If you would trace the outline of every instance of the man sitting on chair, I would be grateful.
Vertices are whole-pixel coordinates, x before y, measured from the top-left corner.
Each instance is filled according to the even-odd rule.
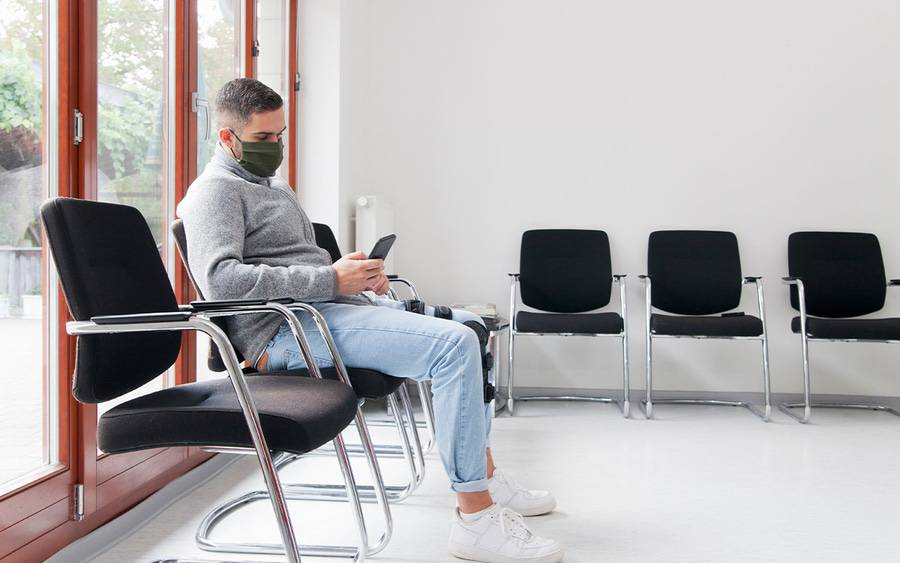
[[[325,317],[344,363],[349,367],[368,368],[399,377],[432,381],[437,445],[458,504],[450,536],[450,553],[465,559],[488,562],[555,563],[564,557],[559,543],[533,534],[521,517],[550,513],[557,503],[549,492],[525,490],[494,466],[488,442],[491,423],[490,405],[484,403],[481,345],[474,331],[460,323],[480,319],[469,312],[454,310],[451,320],[404,311],[401,303],[382,298],[371,300],[361,293],[387,294],[390,285],[381,260],[369,260],[363,252],[349,253],[333,264],[328,252],[317,246],[313,227],[288,184],[275,174],[283,155],[282,135],[286,127],[281,96],[257,80],[239,78],[226,84],[217,95],[216,109],[220,127],[218,147],[211,161],[192,185],[178,208],[187,236],[190,265],[204,294],[210,299],[270,298],[291,297],[313,304]],[[259,368],[269,370],[300,369],[306,365],[287,323],[273,315],[240,315],[227,319],[227,330],[236,348]],[[308,315],[301,320],[317,363],[325,368],[333,364],[327,348]]]

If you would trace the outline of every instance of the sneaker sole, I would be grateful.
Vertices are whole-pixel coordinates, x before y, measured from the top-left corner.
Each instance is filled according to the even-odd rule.
[[[529,510],[520,510],[516,508],[508,507],[517,512],[521,515],[526,517],[530,517],[539,516],[547,514],[551,512],[556,508],[557,504],[555,500],[551,504],[544,506],[540,506],[534,507]]]
[[[562,560],[565,554],[563,550],[556,553],[530,558],[512,558],[484,550],[462,547],[455,548],[451,547],[450,551],[451,555],[460,559],[485,563],[557,563]]]

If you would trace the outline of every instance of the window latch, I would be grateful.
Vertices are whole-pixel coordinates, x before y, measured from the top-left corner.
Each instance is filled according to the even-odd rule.
[[[199,128],[199,113],[202,108],[205,120],[204,121],[205,128],[204,128],[202,140],[206,141],[210,139],[210,119],[209,104],[207,100],[203,98],[201,98],[198,92],[192,92],[191,97],[191,108],[193,112],[198,114],[198,130]]]
[[[73,133],[73,144],[77,146],[83,142],[84,138],[84,115],[80,110],[76,109],[74,110]]]

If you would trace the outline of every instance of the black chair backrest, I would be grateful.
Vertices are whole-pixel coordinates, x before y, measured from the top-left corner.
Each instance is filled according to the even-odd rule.
[[[76,320],[89,320],[92,316],[177,311],[178,305],[154,239],[144,218],[137,209],[123,205],[54,197],[41,206],[41,217],[71,315]],[[175,362],[180,349],[181,333],[173,331],[78,336],[73,394],[80,402],[97,403],[112,399],[138,388],[169,369]]]
[[[560,313],[573,313],[584,312],[600,308],[609,304],[611,296],[612,276],[609,240],[606,232],[597,230],[541,229],[525,231],[522,236],[520,254],[520,276],[521,298],[524,304],[538,310]]]
[[[174,241],[186,271],[199,299],[204,300],[205,298],[191,270],[188,265],[188,250],[186,236],[182,219],[175,219],[170,226],[170,231],[172,232]]]
[[[673,230],[651,232],[648,245],[648,273],[651,277],[652,299],[653,306],[667,312],[686,315],[701,315],[721,313],[739,307],[743,280],[737,239],[734,233],[722,231],[702,231]]]
[[[330,253],[333,263],[339,260],[342,256],[342,254],[335,236],[329,225],[318,223],[313,223],[314,231],[317,245]]]
[[[884,307],[886,295],[886,278],[882,254],[878,239],[874,234],[846,232],[797,232],[790,235],[788,245],[789,275],[801,278],[804,284],[808,315],[837,318],[858,316],[878,311]],[[796,288],[791,286],[791,305],[799,310],[799,302]]]
[[[187,240],[182,219],[175,219],[170,226],[170,227],[176,247],[186,271],[199,299],[206,300],[193,274],[188,261],[188,253]],[[226,367],[216,344],[210,341],[207,363],[208,369],[214,372],[221,372],[226,371]],[[225,317],[215,317],[211,320],[224,331],[226,330]],[[244,359],[241,353],[236,350],[234,351],[239,362],[243,362]]]

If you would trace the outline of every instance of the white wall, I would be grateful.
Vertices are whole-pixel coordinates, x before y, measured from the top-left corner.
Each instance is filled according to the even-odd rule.
[[[788,331],[787,290],[777,282],[786,272],[786,237],[794,229],[871,230],[881,237],[889,276],[900,277],[900,226],[896,220],[900,166],[900,7],[895,1],[792,0],[748,2],[705,0],[618,2],[598,0],[345,0],[341,1],[340,190],[343,237],[347,237],[351,198],[367,192],[390,199],[396,210],[398,266],[432,302],[494,301],[507,310],[507,272],[516,271],[520,232],[535,227],[601,228],[610,233],[615,271],[628,273],[633,377],[641,387],[643,290],[635,275],[645,271],[647,234],[657,228],[733,229],[739,237],[745,274],[765,275],[775,391],[799,391],[799,342]],[[751,343],[670,341],[655,346],[658,389],[759,390],[758,348]],[[522,385],[613,388],[618,384],[618,350],[613,342],[539,339],[521,346],[519,381]],[[816,392],[900,395],[899,349],[880,345],[812,345]],[[319,141],[303,137],[307,152]],[[900,295],[888,302],[897,314]]]

